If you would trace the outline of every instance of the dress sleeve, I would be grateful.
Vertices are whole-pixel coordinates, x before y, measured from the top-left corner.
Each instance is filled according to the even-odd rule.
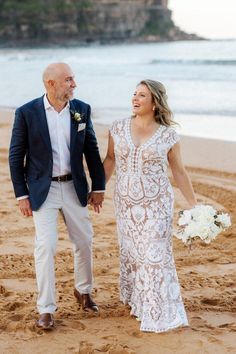
[[[174,145],[178,142],[180,141],[180,137],[178,133],[174,130],[176,129],[171,128],[169,129],[168,140],[168,149],[170,150],[173,146]]]

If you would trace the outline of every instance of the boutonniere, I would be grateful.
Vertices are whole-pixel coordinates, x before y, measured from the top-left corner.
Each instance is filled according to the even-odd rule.
[[[72,119],[76,121],[76,122],[80,122],[82,120],[83,116],[83,115],[78,112],[70,110],[71,115]]]

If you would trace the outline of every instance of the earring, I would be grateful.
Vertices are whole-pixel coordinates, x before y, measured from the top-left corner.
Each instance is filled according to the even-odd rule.
[[[153,107],[153,111],[155,111],[156,107],[154,105]]]

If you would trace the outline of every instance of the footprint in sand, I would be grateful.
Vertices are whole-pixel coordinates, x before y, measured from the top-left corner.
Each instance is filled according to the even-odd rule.
[[[109,354],[136,354],[136,352],[128,347],[129,346],[124,346],[119,344],[117,345],[111,345],[107,352]]]
[[[192,317],[190,324],[191,324],[191,329],[195,331],[201,331],[204,327],[205,329],[205,327],[207,323],[204,319],[198,316],[194,316],[196,317]]]
[[[126,331],[127,334],[131,336],[136,338],[140,338],[144,336],[143,335],[140,331],[133,330],[129,330],[131,331]]]
[[[193,316],[190,322],[191,324],[191,329],[198,332],[203,332],[207,335],[210,333],[214,335],[214,336],[219,334],[219,336],[222,332],[219,327],[218,325],[216,328],[216,326],[209,323],[209,322],[202,318],[197,316],[194,317]],[[212,339],[212,341],[217,340],[219,339],[215,339],[215,337],[210,336],[208,337]]]
[[[210,305],[215,306],[219,304],[219,299],[205,298],[201,300],[201,303],[208,305]]]
[[[70,323],[70,328],[76,329],[77,330],[81,330],[79,331],[84,330],[86,329],[86,327],[82,322],[78,321],[72,321],[74,322]]]
[[[18,331],[24,331],[24,333],[34,333],[41,334],[38,332],[43,331],[36,327],[35,321],[26,321],[25,316],[23,315],[14,314],[16,315],[9,317],[6,323],[5,321],[5,331],[8,332],[12,332],[16,333]]]
[[[0,295],[5,296],[3,297],[8,297],[13,293],[9,291],[2,285],[0,285]]]
[[[14,301],[16,302],[10,302],[5,305],[4,308],[5,309],[9,311],[13,311],[19,308],[23,308],[26,304],[24,302],[20,302]]]
[[[101,346],[94,346],[90,343],[86,341],[82,341],[80,344],[79,349],[75,349],[72,354],[97,354],[101,353],[112,354],[136,354],[136,352],[128,347],[129,346],[118,344],[108,344]]]
[[[3,295],[5,294],[7,290],[6,289],[3,285],[0,285],[0,294]]]
[[[114,335],[106,335],[108,336],[103,336],[102,339],[108,340],[112,341],[110,340],[115,340],[117,337]]]
[[[72,353],[75,354],[94,354],[93,347],[92,349],[92,344],[85,341],[83,341],[80,343],[79,350],[76,350]]]
[[[219,328],[224,328],[222,329],[226,328],[230,330],[230,332],[236,332],[236,325],[233,321],[232,323],[226,323],[219,325]]]
[[[17,321],[15,322],[20,321],[24,318],[24,315],[20,314],[14,314],[14,315],[9,317],[8,319],[12,321]]]

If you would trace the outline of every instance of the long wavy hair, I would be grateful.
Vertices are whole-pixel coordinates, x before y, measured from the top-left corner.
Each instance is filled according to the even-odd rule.
[[[140,85],[146,85],[146,86],[149,90],[152,96],[152,99],[155,106],[154,117],[156,121],[162,125],[167,126],[174,125],[178,124],[173,120],[173,114],[169,107],[167,100],[168,96],[167,98],[166,90],[164,86],[161,82],[148,79],[147,80],[143,80],[139,82],[137,86]]]

